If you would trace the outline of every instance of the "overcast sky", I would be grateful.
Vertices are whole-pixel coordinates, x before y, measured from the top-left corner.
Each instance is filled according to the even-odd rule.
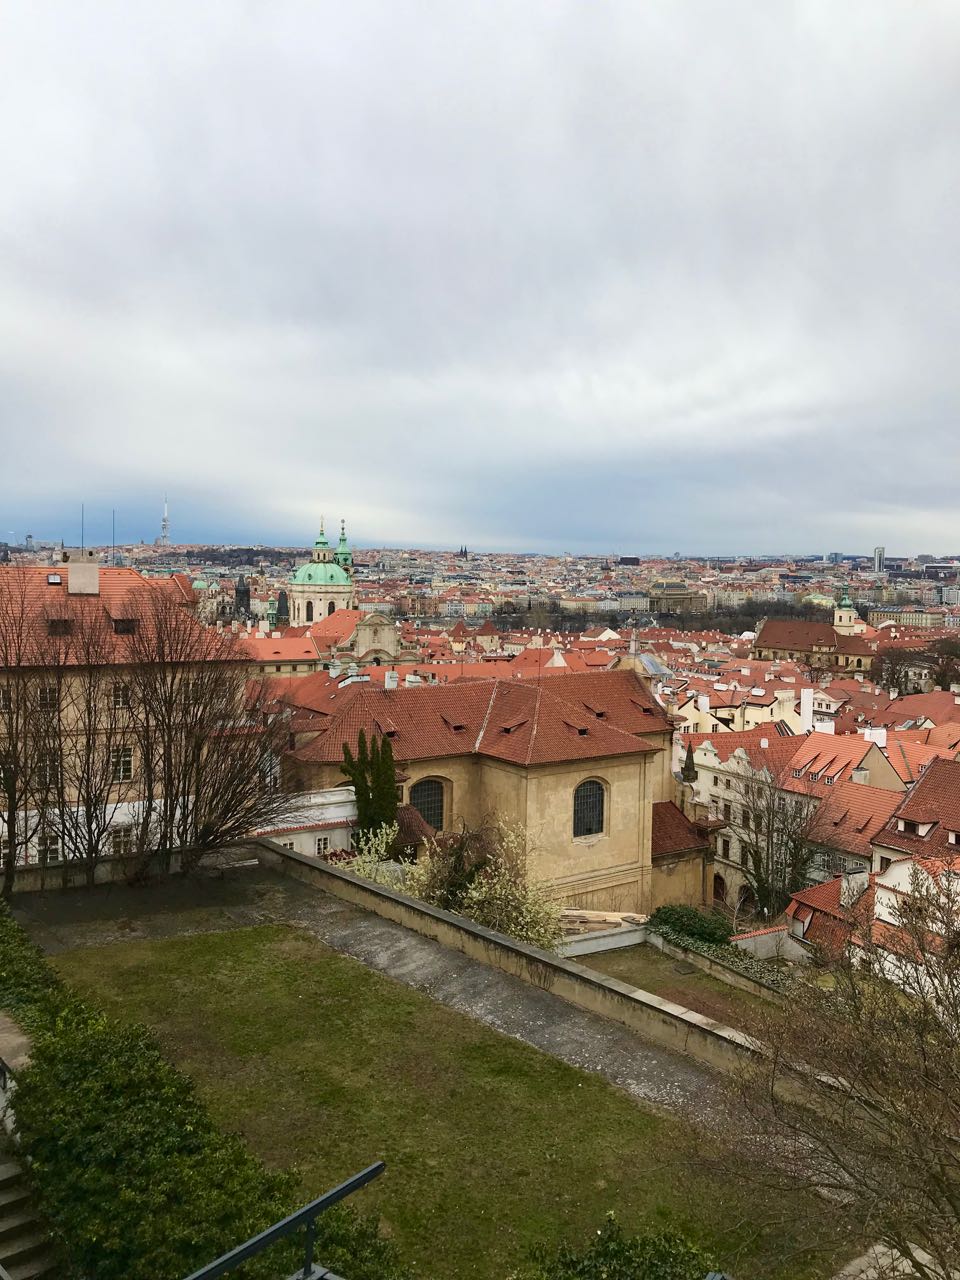
[[[311,542],[321,513],[347,521],[358,542],[594,551],[819,551],[960,552],[960,7],[955,0],[616,0],[247,0],[4,1],[0,13],[0,530],[76,539],[83,500],[89,538],[108,538],[114,506],[120,540],[156,536],[164,491],[169,492],[174,540]]]

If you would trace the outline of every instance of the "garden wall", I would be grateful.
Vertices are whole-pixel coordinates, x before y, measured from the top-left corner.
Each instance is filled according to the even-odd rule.
[[[765,983],[753,979],[720,961],[674,944],[664,939],[654,929],[648,929],[645,942],[672,957],[681,960],[729,985],[761,998],[778,1000],[782,998],[781,993]]]
[[[566,959],[634,946],[646,942],[646,929],[642,924],[627,927],[619,927],[606,930],[585,933],[569,937],[558,947],[558,953]]]
[[[790,934],[786,925],[780,925],[734,935],[730,939],[731,944],[759,959],[783,959],[805,964],[810,963],[810,955],[808,950]]]
[[[17,866],[13,887],[14,894],[86,887],[87,881],[85,864],[75,861],[63,863],[43,866],[30,864]],[[104,857],[95,865],[94,884],[122,882],[128,880],[131,874],[131,860],[121,857]],[[169,855],[169,871],[178,872],[180,868],[180,854],[175,852]],[[161,874],[158,867],[149,866],[144,873],[149,877]]]
[[[313,857],[282,848],[271,840],[256,841],[260,863],[405,927],[550,992],[583,1009],[614,1020],[671,1049],[689,1054],[721,1070],[732,1070],[757,1052],[748,1036],[700,1014],[598,973],[567,959],[514,940],[465,919],[370,882]]]

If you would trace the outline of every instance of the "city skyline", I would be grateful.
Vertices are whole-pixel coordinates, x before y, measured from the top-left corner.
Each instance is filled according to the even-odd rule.
[[[454,554],[462,546],[477,554],[504,554],[554,556],[572,555],[576,557],[638,556],[642,559],[673,559],[678,553],[681,559],[776,558],[787,560],[826,557],[831,554],[874,560],[876,545],[861,549],[851,548],[771,550],[756,547],[750,550],[734,551],[727,548],[716,552],[687,548],[660,551],[640,548],[629,544],[588,550],[575,542],[554,550],[485,544],[481,541],[469,546],[463,539],[453,544],[406,542],[356,538],[348,527],[349,541],[359,549],[404,550]],[[157,517],[155,530],[140,537],[123,537],[119,528],[114,539],[110,514],[105,518],[97,512],[86,513],[82,527],[79,511],[65,518],[64,527],[68,532],[55,535],[30,529],[0,531],[0,540],[7,539],[11,545],[22,545],[27,535],[38,544],[85,545],[98,548],[159,545],[162,538],[167,505],[165,501]],[[215,547],[222,546],[309,549],[313,542],[313,537],[291,538],[210,537],[206,538],[182,537],[170,518],[170,545],[174,550],[179,546]],[[904,551],[881,546],[887,560],[915,559],[918,555],[931,554],[949,557],[958,554],[942,548]],[[314,534],[318,533],[324,516],[317,517]],[[336,516],[337,530],[342,517],[349,526],[347,517]],[[110,531],[109,536],[103,537],[104,527]]]

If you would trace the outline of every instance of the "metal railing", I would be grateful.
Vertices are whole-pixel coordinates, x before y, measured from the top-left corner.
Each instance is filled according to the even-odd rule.
[[[380,1160],[254,1237],[191,1274],[186,1280],[213,1280],[230,1272],[275,1243],[290,1236],[305,1227],[304,1258],[302,1266],[289,1280],[340,1280],[328,1269],[315,1263],[313,1257],[317,1217],[325,1210],[377,1178],[385,1170],[385,1164]]]

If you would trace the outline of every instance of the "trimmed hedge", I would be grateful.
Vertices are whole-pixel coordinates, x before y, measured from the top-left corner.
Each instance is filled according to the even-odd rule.
[[[732,933],[731,925],[721,916],[714,912],[708,913],[686,905],[664,905],[657,908],[649,918],[649,926],[661,932],[662,928],[668,928],[682,934],[708,943],[723,944],[727,943]]]
[[[577,1251],[566,1245],[552,1253],[542,1249],[535,1253],[532,1265],[513,1280],[702,1280],[714,1268],[707,1256],[683,1236],[673,1232],[649,1232],[628,1237],[611,1213],[585,1249]]]
[[[143,1027],[120,1024],[78,998],[67,989],[3,906],[0,910],[0,1003],[34,1039],[30,1066],[17,1074],[16,1125],[40,1207],[73,1276],[112,1280],[148,1275],[154,1280],[178,1280],[293,1211],[302,1204],[294,1174],[268,1172],[237,1137],[218,1130],[189,1079],[166,1060],[152,1035]],[[318,1217],[316,1258],[350,1280],[399,1280],[403,1273],[392,1245],[379,1238],[375,1220],[339,1205]],[[294,1242],[273,1246],[237,1275],[263,1280],[292,1273],[303,1257]]]
[[[781,993],[787,993],[797,981],[792,974],[735,946],[704,941],[663,925],[655,925],[652,916],[648,926],[652,928],[667,942],[717,961],[753,980]]]

